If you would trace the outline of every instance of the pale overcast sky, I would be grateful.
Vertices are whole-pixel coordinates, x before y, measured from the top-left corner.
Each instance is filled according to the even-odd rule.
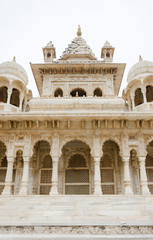
[[[21,64],[25,69],[28,75],[29,81],[28,87],[32,89],[34,97],[38,95],[29,62],[36,63],[42,63],[43,61],[42,47],[46,45],[51,40],[56,48],[57,59],[61,56],[63,51],[74,38],[76,35],[78,24],[81,24],[82,36],[95,54],[98,59],[100,59],[101,48],[107,39],[115,48],[114,62],[127,63],[123,79],[122,90],[126,85],[127,71],[137,62],[140,54],[144,60],[153,61],[153,0],[0,0],[0,63],[12,60],[13,56],[16,56],[17,63]]]

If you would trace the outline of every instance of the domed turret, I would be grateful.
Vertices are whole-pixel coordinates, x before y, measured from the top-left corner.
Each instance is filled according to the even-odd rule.
[[[0,65],[0,101],[1,111],[10,112],[26,111],[26,105],[29,97],[28,88],[27,90],[28,79],[27,74],[23,67],[17,63],[16,62],[15,58],[14,56],[13,61],[8,61],[1,64]]]
[[[153,102],[153,62],[149,61],[143,61],[143,60],[140,55],[139,60],[140,61],[133,65],[128,74],[127,79],[128,84],[126,88],[123,92],[123,98],[127,100],[129,105],[129,109],[131,110],[142,111],[150,111],[151,108],[152,110]]]
[[[147,74],[148,76],[148,73],[152,73],[153,75],[153,62],[149,61],[144,61],[141,57],[140,55],[139,60],[139,62],[138,62],[132,66],[132,67],[129,71],[127,78],[127,82],[130,83],[133,79],[138,77],[139,76],[143,74]]]
[[[22,81],[26,86],[28,83],[28,79],[27,74],[23,67],[17,63],[16,62],[14,57],[13,61],[8,61],[1,64],[0,65],[0,76],[6,76],[11,75],[16,77],[16,79]]]

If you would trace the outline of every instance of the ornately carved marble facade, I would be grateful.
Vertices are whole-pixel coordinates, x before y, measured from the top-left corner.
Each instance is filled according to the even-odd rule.
[[[125,67],[124,63],[113,63],[114,48],[107,41],[100,52],[102,60],[98,60],[82,37],[81,29],[78,28],[77,36],[69,45],[59,60],[55,60],[57,51],[51,41],[43,49],[44,63],[38,64],[31,64],[32,71],[41,97],[32,97],[32,92],[27,88],[28,78],[24,69],[14,60],[10,62],[5,62],[0,65],[0,189],[2,196],[19,195],[48,195],[52,196],[59,195],[148,195],[153,194],[153,62],[145,61],[140,57],[139,62],[134,65],[129,72],[127,79],[128,85],[123,91],[122,97],[118,96],[119,91]]]

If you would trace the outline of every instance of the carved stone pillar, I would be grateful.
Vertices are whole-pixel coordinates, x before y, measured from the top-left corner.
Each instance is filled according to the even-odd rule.
[[[50,195],[58,195],[58,157],[52,157],[53,168],[52,169],[52,186],[50,191]]]
[[[11,195],[12,193],[12,182],[13,170],[13,166],[14,160],[12,156],[10,157],[11,156],[7,157],[7,162],[8,162],[6,175],[5,182],[5,186],[3,190],[2,195]]]
[[[12,92],[12,90],[8,90],[8,91],[7,104],[10,104],[10,100]]]
[[[22,109],[23,97],[22,95],[20,98],[20,102],[19,106],[20,112]]]
[[[130,195],[128,194],[132,195],[133,193],[131,185],[130,173],[129,166],[129,157],[125,156],[127,157],[123,157],[124,172],[124,181],[125,195]]]
[[[150,193],[147,182],[147,178],[145,164],[145,156],[140,156],[139,158],[140,174],[140,181],[141,193],[145,195],[149,195]]]
[[[135,108],[134,97],[134,95],[131,96],[132,104],[132,109],[134,112]]]
[[[27,195],[28,193],[29,176],[29,157],[25,156],[27,157],[24,157],[24,161],[23,172],[22,179],[21,188],[19,194],[20,195]]]
[[[94,157],[94,195],[102,195],[101,185],[101,181],[100,166],[100,157]]]
[[[143,89],[142,91],[143,95],[144,103],[148,102],[147,101],[146,96],[146,89]]]

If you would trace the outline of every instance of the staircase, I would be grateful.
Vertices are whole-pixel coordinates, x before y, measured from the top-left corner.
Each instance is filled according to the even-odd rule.
[[[13,240],[24,239],[39,239],[43,240],[49,239],[153,239],[153,196],[127,196],[123,195],[105,196],[44,196],[38,196],[0,196],[0,223],[1,227],[0,234],[0,240],[9,239]],[[39,238],[42,232],[43,230],[43,237]],[[97,234],[92,234],[92,232],[97,232]],[[125,238],[125,235],[129,236],[129,238]],[[112,238],[119,236],[121,238]],[[110,235],[112,231],[114,235]],[[133,235],[134,233],[134,238],[131,238]],[[89,234],[85,234],[86,231]],[[81,238],[81,234],[84,236]],[[68,234],[66,238],[64,237]]]

